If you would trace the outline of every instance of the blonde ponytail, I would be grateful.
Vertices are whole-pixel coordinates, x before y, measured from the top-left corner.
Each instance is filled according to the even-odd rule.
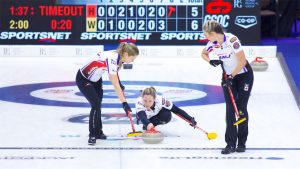
[[[139,54],[139,50],[136,45],[132,43],[122,42],[119,44],[119,46],[116,51],[118,52],[116,53],[119,53],[122,58],[125,52],[128,53],[129,56],[138,56]]]
[[[128,56],[138,56],[139,54],[139,50],[136,45],[132,43],[122,42],[118,45],[120,46],[116,49],[116,51],[120,56],[121,60],[123,60],[124,56],[125,51],[127,54],[128,52]],[[122,66],[122,62],[120,62],[119,65],[120,68]]]

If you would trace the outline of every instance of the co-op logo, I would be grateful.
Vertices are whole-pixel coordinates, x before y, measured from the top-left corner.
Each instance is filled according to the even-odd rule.
[[[246,29],[253,26],[257,24],[257,21],[256,16],[236,16],[235,23],[237,25]]]

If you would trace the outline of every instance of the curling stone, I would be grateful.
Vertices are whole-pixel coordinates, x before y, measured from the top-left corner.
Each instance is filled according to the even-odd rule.
[[[262,60],[262,57],[256,57],[255,60],[253,60],[250,64],[253,70],[256,71],[266,71],[268,68],[268,63],[264,60]]]
[[[123,65],[123,69],[132,69],[133,68],[133,64],[128,64],[124,63]]]
[[[142,139],[144,143],[149,144],[157,144],[163,141],[164,137],[162,133],[156,130],[149,130],[145,131],[142,135]]]

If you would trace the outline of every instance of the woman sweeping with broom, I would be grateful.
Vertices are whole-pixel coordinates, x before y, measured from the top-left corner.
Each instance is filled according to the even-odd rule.
[[[136,59],[139,54],[139,50],[135,44],[131,43],[122,42],[119,46],[116,51],[107,51],[101,52],[97,54],[97,59],[93,60],[85,65],[77,71],[76,79],[76,83],[79,89],[84,96],[89,102],[91,106],[91,109],[89,117],[89,135],[88,144],[93,146],[96,142],[96,139],[106,139],[106,135],[104,134],[102,129],[101,112],[101,105],[103,96],[102,81],[102,75],[106,72],[108,72],[110,81],[111,81],[118,96],[118,97],[122,104],[124,110],[127,114],[132,111],[127,102],[123,92],[124,88],[120,82],[118,75],[118,71],[119,71],[123,63],[131,63]]]
[[[232,34],[228,33],[224,33],[223,28],[219,22],[212,20],[208,20],[203,26],[203,30],[204,34],[209,41],[206,46],[202,52],[202,58],[210,64],[215,67],[221,64],[223,72],[222,81],[222,86],[224,95],[226,102],[226,128],[225,139],[227,146],[220,152],[223,154],[229,154],[235,152],[246,152],[246,143],[248,135],[248,115],[247,106],[254,80],[252,68],[246,59],[242,47],[238,38]],[[210,60],[209,55],[210,51],[220,58],[217,60]]]

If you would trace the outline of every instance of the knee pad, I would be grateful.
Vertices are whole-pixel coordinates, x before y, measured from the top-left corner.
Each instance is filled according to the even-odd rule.
[[[157,116],[159,116],[159,120],[161,124],[165,124],[171,121],[172,115],[170,111],[168,110],[166,110],[162,112]]]

